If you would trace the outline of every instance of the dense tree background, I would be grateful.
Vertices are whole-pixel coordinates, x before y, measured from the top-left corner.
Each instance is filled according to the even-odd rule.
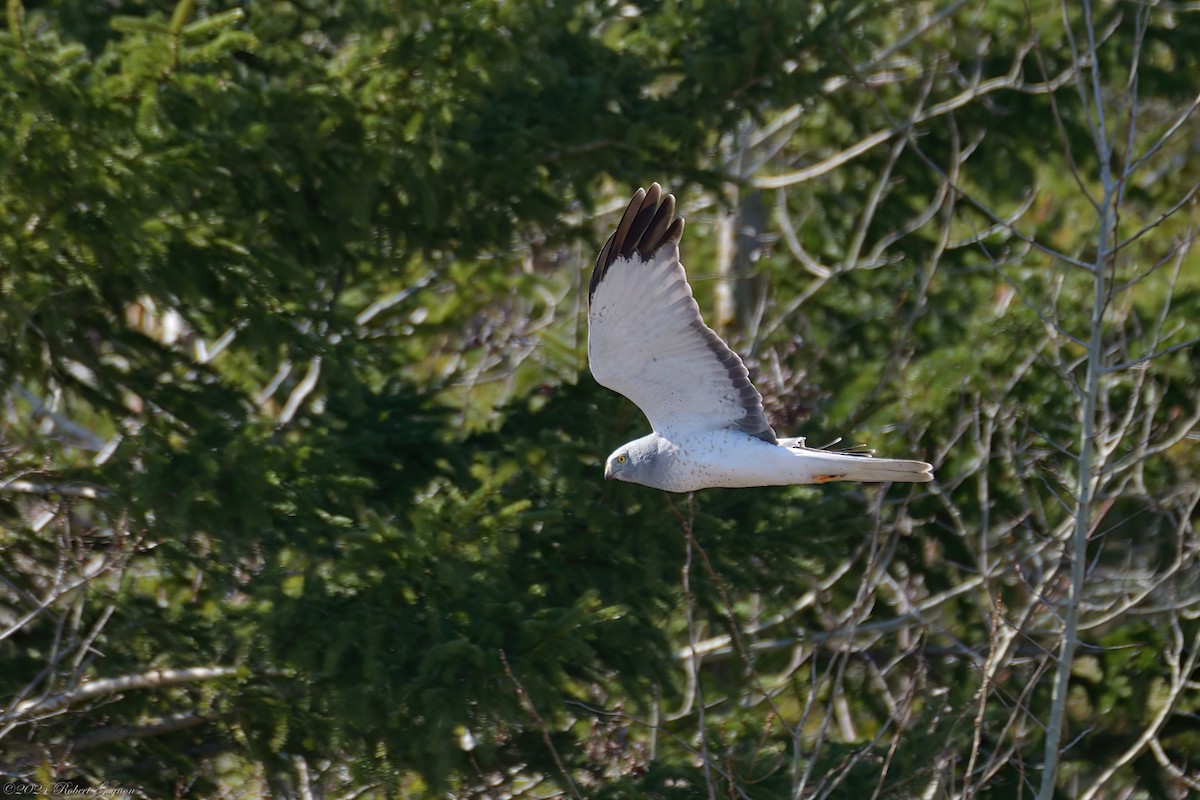
[[[147,797],[1180,797],[1200,788],[1199,378],[1200,11],[1195,3],[1085,2],[508,2],[8,0],[0,58],[0,767],[3,785],[117,787]],[[675,495],[600,480],[604,455],[646,427],[638,410],[587,375],[585,287],[594,252],[634,188],[657,180],[676,193],[689,222],[683,257],[707,316],[747,358],[779,432],[932,460],[939,479],[931,485],[792,487]]]

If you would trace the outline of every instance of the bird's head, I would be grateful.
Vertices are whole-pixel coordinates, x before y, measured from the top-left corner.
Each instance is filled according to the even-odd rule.
[[[604,473],[606,480],[617,480],[648,485],[654,485],[651,481],[654,463],[659,451],[658,441],[655,433],[623,445],[612,453],[606,460]]]
[[[620,479],[624,480],[632,466],[627,448],[622,447],[610,455],[606,461],[604,475],[606,480]]]

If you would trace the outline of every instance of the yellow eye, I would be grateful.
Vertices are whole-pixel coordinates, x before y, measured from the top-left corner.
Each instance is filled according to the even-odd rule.
[[[627,461],[627,457],[624,455],[620,455],[614,460],[618,463],[624,463]]]

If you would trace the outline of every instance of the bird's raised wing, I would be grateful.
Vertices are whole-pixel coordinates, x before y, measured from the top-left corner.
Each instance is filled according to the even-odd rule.
[[[777,437],[765,417],[761,395],[756,391],[740,358],[703,321],[680,261],[679,244],[683,230],[683,219],[674,217],[675,200],[655,182],[648,192],[639,189],[597,259],[589,286],[589,364],[596,381],[633,401],[645,414],[655,431],[665,435],[672,431],[733,427],[774,444]]]

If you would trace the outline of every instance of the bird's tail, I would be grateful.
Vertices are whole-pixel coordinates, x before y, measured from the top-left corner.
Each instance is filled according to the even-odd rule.
[[[805,462],[809,482],[820,483],[836,481],[891,482],[928,482],[933,480],[932,466],[923,461],[875,458],[868,452],[835,452],[807,447],[802,439],[780,441]]]

